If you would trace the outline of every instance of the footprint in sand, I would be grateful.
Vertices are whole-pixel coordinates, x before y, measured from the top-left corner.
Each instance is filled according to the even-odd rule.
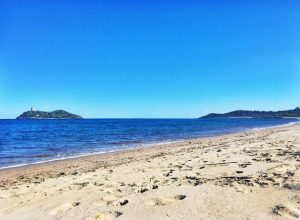
[[[100,213],[95,216],[95,220],[112,220],[116,218],[117,218],[123,214],[122,212],[116,211],[111,211],[104,213]]]
[[[145,204],[159,206],[167,205],[173,202],[185,199],[187,197],[184,195],[175,195],[175,196],[163,198],[155,198]]]
[[[106,201],[102,199],[99,199],[95,201],[91,204],[94,206],[106,206],[112,203],[112,201]]]
[[[110,204],[115,201],[118,200],[118,197],[117,197],[113,195],[108,195],[104,197],[103,200],[105,202],[108,204]]]
[[[59,206],[49,211],[48,214],[52,216],[58,214],[60,212],[64,212],[74,207],[75,206],[77,206],[81,203],[77,202],[73,202],[75,203],[66,203]]]
[[[113,205],[117,207],[118,206],[122,206],[126,205],[129,201],[126,199],[120,199],[122,200],[118,200],[113,203]]]
[[[272,208],[272,212],[273,214],[278,215],[284,218],[285,219],[299,219],[299,217],[300,217],[297,209],[290,207],[285,206],[285,205],[280,204],[278,205],[277,205]]]

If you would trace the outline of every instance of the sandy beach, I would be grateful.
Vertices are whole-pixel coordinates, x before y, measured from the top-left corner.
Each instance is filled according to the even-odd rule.
[[[111,219],[193,219],[299,219],[300,199],[300,124],[290,126],[266,129],[207,138],[195,139],[151,147],[83,157],[28,166],[0,170],[0,219]]]

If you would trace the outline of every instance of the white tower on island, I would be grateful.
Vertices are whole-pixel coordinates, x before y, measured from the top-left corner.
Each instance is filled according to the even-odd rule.
[[[37,110],[33,107],[31,107],[31,111],[34,112]]]

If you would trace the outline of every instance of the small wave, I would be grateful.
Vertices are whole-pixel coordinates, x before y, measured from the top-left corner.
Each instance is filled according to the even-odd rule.
[[[120,151],[136,149],[136,147],[127,147],[129,148],[118,149],[106,151],[102,151],[90,153],[83,153],[71,156],[70,156],[55,158],[47,160],[38,161],[30,163],[25,163],[13,165],[2,167],[0,167],[0,170],[5,169],[13,168],[17,167],[28,166],[38,164],[46,163],[51,162],[64,160],[77,158],[81,157],[90,156],[94,155],[107,153],[120,152]],[[139,148],[144,148],[154,146],[169,144],[176,143],[184,140],[177,140],[175,141],[168,141],[156,142],[140,145]],[[58,154],[57,156],[59,156]]]
[[[64,157],[55,158],[47,160],[38,161],[30,163],[26,163],[13,165],[10,166],[0,167],[0,171],[2,169],[7,169],[17,167],[27,166],[36,164],[40,164],[50,162],[63,160],[76,158],[81,157],[94,155],[99,154],[106,153],[108,152],[94,152],[96,153],[91,153],[76,155]]]
[[[36,158],[45,158],[53,156],[49,154],[41,154],[39,155],[33,155],[29,157]]]
[[[140,144],[144,142],[135,140],[130,140],[128,141],[115,141],[109,143],[111,144],[116,145],[120,145],[135,144]]]
[[[297,118],[297,121],[286,123],[279,125],[275,125],[260,127],[248,129],[250,131],[259,131],[264,129],[277,128],[292,126],[298,124],[300,124],[300,118]]]

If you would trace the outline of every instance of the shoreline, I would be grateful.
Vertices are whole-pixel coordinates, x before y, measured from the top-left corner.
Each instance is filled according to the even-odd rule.
[[[155,144],[149,146],[129,148],[127,149],[115,150],[110,152],[96,153],[89,155],[83,155],[75,156],[70,158],[58,159],[47,161],[43,161],[35,163],[30,164],[26,164],[18,166],[0,168],[0,184],[2,180],[3,181],[6,171],[17,174],[31,169],[35,170],[35,169],[39,170],[40,168],[45,169],[43,168],[51,167],[62,164],[70,164],[73,162],[85,160],[106,159],[116,156],[120,156],[132,153],[149,150],[150,151],[158,149],[162,149],[165,147],[178,147],[178,145],[187,145],[194,142],[211,140],[212,139],[224,138],[228,138],[236,136],[243,135],[258,133],[262,131],[275,130],[277,129],[296,126],[300,124],[300,122],[291,122],[282,125],[278,125],[269,127],[248,129],[244,131],[240,131],[231,133],[202,137],[180,140],[172,142],[163,143],[163,142]]]
[[[107,154],[117,152],[121,152],[131,150],[147,148],[150,148],[162,145],[179,143],[180,142],[190,141],[207,138],[217,137],[227,135],[243,133],[252,132],[268,129],[269,129],[292,126],[298,124],[300,124],[300,118],[296,118],[299,121],[289,122],[285,124],[270,126],[264,127],[250,128],[244,129],[237,131],[230,131],[218,134],[212,135],[207,135],[200,137],[181,139],[171,141],[162,141],[154,143],[146,143],[135,147],[131,147],[120,149],[108,151],[102,151],[89,153],[85,153],[66,157],[60,158],[55,158],[47,160],[32,162],[34,163],[20,164],[10,166],[0,167],[0,171],[3,170],[18,168],[29,166],[40,165],[40,164],[49,163],[60,161],[76,159],[77,158],[93,156],[98,155]]]
[[[186,220],[195,219],[261,219],[274,220],[299,218],[300,200],[299,192],[300,188],[300,123],[293,125],[209,137],[192,139],[166,144],[74,158],[0,170],[0,218],[7,219],[38,219],[107,220],[116,219],[120,220],[139,219],[182,219]]]
[[[44,161],[39,161],[31,163],[25,164],[16,165],[4,167],[0,167],[0,170],[3,170],[16,168],[28,166],[32,166],[40,164],[49,163],[59,161],[69,160],[84,157],[94,156],[98,155],[107,154],[118,152],[121,152],[131,150],[147,148],[154,147],[167,144],[175,144],[175,143],[187,140],[193,140],[191,139],[185,139],[183,140],[171,141],[154,143],[152,144],[147,144],[141,145],[137,147],[133,147],[116,150],[107,151],[90,153],[77,155],[72,156],[68,157],[60,158],[56,158]]]

